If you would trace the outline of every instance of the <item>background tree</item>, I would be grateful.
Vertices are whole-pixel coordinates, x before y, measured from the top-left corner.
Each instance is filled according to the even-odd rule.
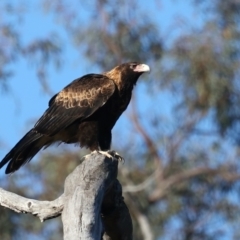
[[[65,85],[74,78],[89,72],[99,72],[104,71],[121,62],[135,59],[148,64],[152,67],[151,75],[144,77],[145,81],[139,82],[131,105],[113,133],[113,148],[126,158],[125,164],[120,166],[119,177],[125,193],[125,198],[134,220],[135,239],[239,239],[238,223],[239,219],[239,148],[240,140],[239,115],[240,90],[239,79],[239,18],[240,2],[235,0],[217,1],[154,1],[150,2],[118,0],[113,2],[108,0],[85,3],[74,1],[39,0],[32,4],[22,1],[10,4],[6,1],[1,1],[0,38],[0,78],[3,89],[14,92],[18,85],[11,86],[15,66],[25,60],[30,63],[29,71],[35,70],[44,94],[41,98],[45,101],[51,93],[61,89],[54,89],[54,84],[62,73],[66,71],[66,66],[78,65],[74,75],[69,70]],[[81,156],[87,152],[75,148],[62,145],[39,154],[36,159],[15,174],[9,177],[1,175],[1,186],[11,191],[40,200],[53,199],[61,194],[65,177],[79,162]],[[59,218],[42,224],[31,216],[18,215],[0,208],[0,239],[60,239],[62,235]],[[22,34],[22,26],[36,8],[43,16],[51,18],[55,31],[44,31],[49,26],[35,25],[41,33],[32,39]],[[39,110],[34,117],[38,118],[46,106]],[[0,136],[4,145],[6,139]],[[9,94],[6,98],[16,97]],[[26,128],[30,129],[28,121]]]

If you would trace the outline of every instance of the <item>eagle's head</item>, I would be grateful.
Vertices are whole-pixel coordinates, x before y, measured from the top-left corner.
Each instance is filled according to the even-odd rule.
[[[137,62],[127,62],[129,63],[124,63],[120,65],[117,66],[107,73],[108,76],[116,81],[121,85],[123,84],[127,86],[128,85],[135,85],[137,81],[141,74],[145,73],[143,72],[148,72],[150,71],[150,67],[146,64]]]
[[[143,63],[134,62],[130,62],[128,63],[124,63],[122,64],[117,67],[120,71],[130,75],[134,75],[139,77],[142,73],[150,71],[150,67],[147,65]]]

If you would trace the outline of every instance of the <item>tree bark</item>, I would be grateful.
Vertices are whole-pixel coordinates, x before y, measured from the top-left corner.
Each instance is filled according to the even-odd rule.
[[[64,233],[64,239],[69,239],[74,240],[80,239],[89,240],[100,239],[103,234],[103,227],[101,219],[101,207],[105,193],[110,187],[117,177],[117,170],[118,162],[116,159],[99,154],[94,153],[87,156],[84,162],[75,169],[66,179],[64,191],[65,201],[62,217]]]
[[[114,184],[106,194],[102,205],[102,217],[105,228],[105,231],[103,239],[106,240],[133,240],[133,235],[132,237],[133,232],[132,221],[127,207],[122,196],[122,189],[121,185],[118,180],[115,180]]]

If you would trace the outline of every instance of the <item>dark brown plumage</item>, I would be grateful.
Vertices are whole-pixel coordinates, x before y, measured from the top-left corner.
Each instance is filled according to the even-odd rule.
[[[16,171],[25,163],[31,160],[37,153],[40,149],[45,148],[56,142],[73,143],[80,143],[80,147],[86,147],[92,150],[109,150],[111,142],[111,130],[122,113],[127,107],[130,101],[133,88],[141,74],[150,70],[147,65],[133,62],[119,65],[110,71],[102,74],[89,74],[75,80],[68,85],[61,91],[50,99],[48,108],[32,129],[25,135],[3,159],[0,163],[0,169],[7,163],[6,174]]]

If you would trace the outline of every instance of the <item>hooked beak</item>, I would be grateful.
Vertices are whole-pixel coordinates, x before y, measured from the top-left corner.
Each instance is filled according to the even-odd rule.
[[[133,71],[136,72],[149,72],[150,71],[150,67],[148,65],[144,64],[138,64]]]

